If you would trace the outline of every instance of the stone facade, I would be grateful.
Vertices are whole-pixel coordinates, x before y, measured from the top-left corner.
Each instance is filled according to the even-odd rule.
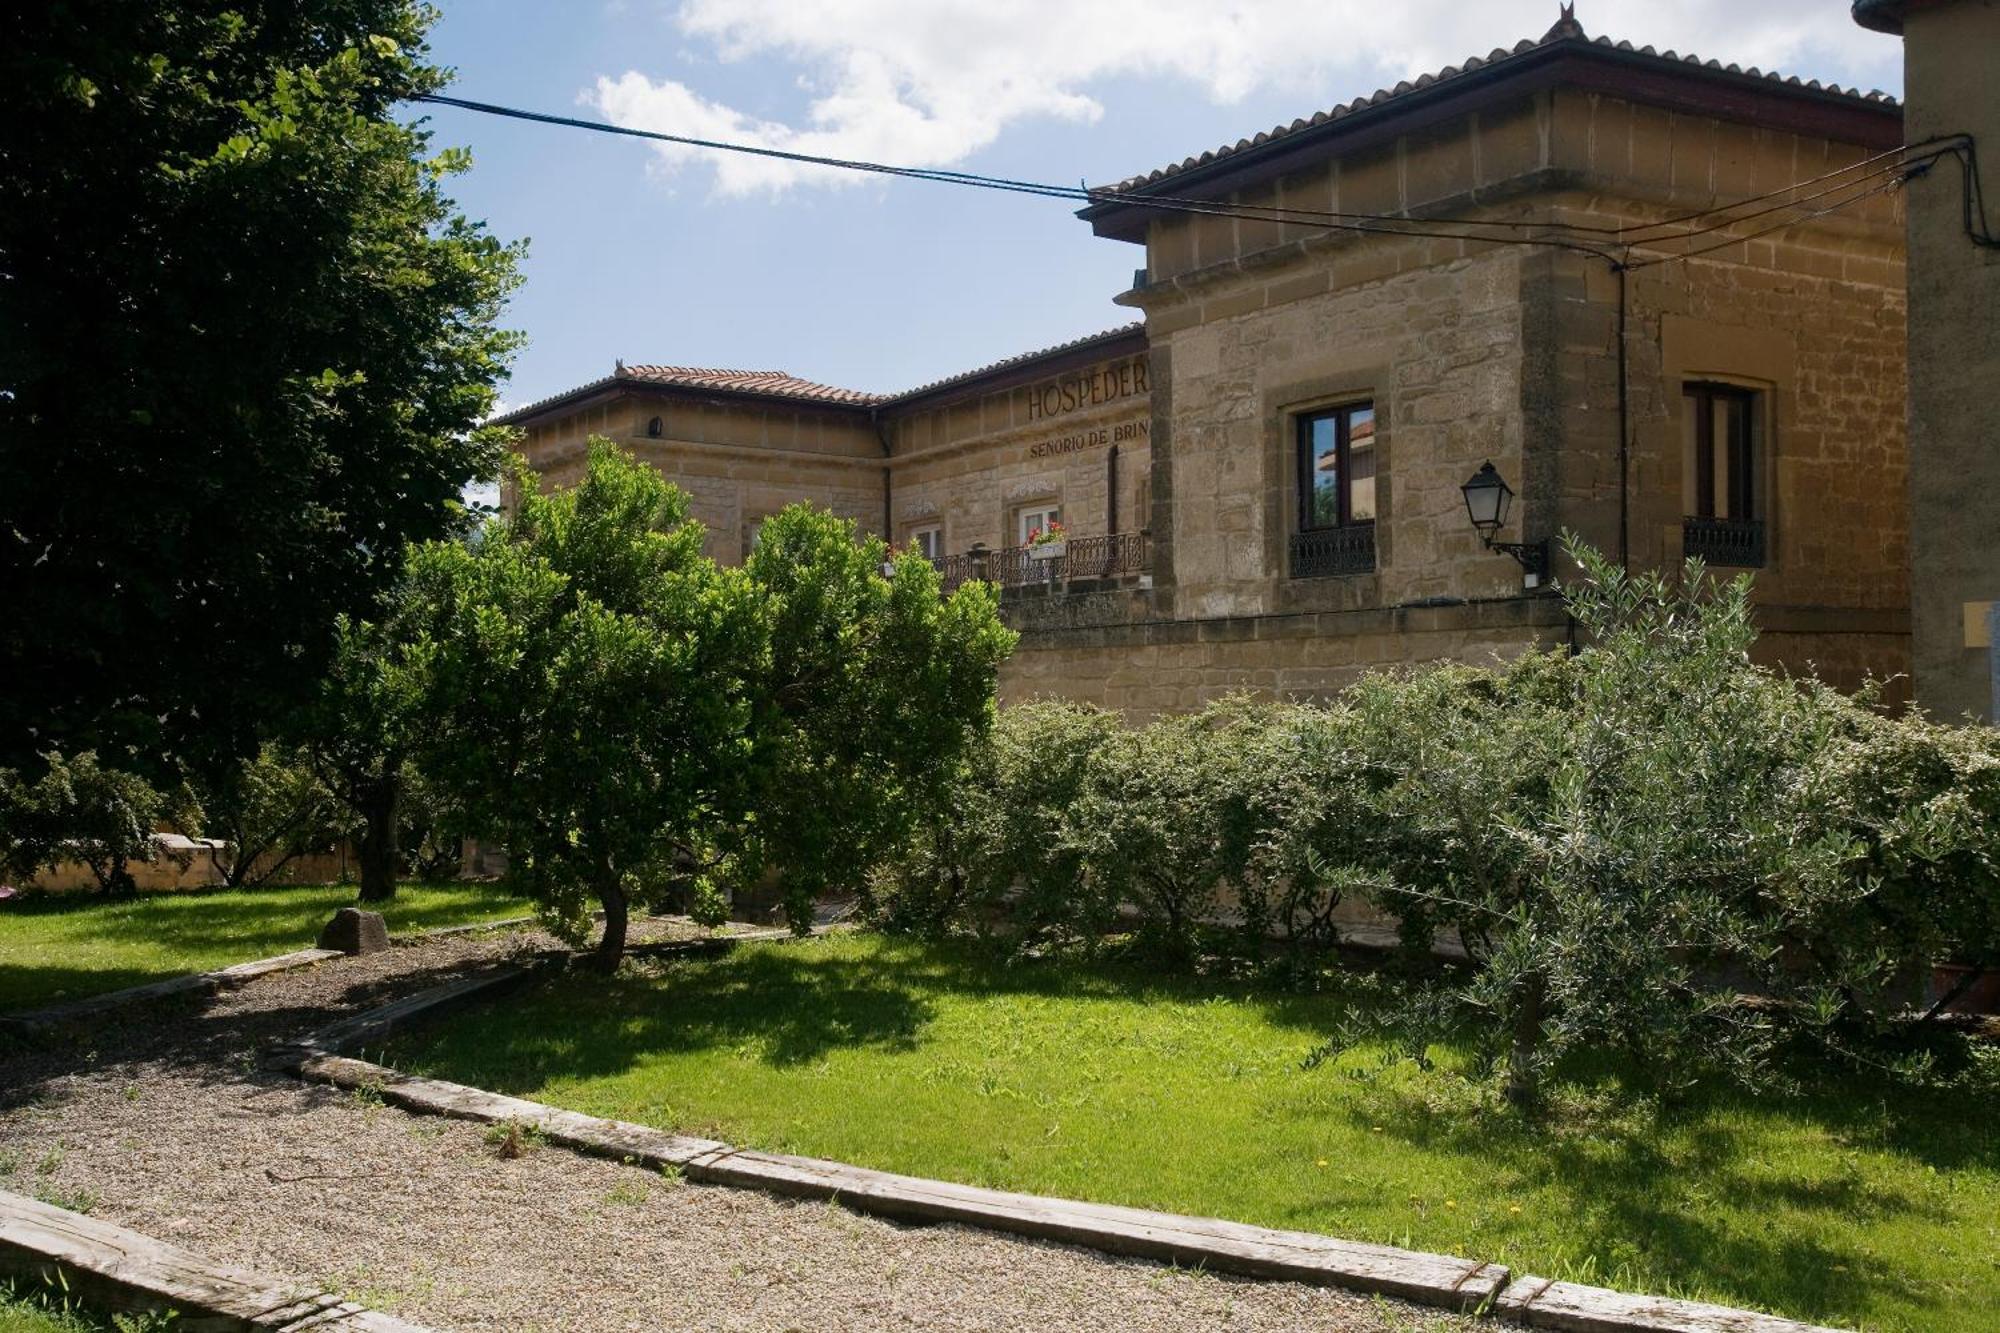
[[[783,499],[813,499],[903,543],[930,529],[950,570],[996,577],[1023,645],[1002,676],[1004,699],[1059,694],[1145,714],[1193,707],[1234,690],[1322,697],[1371,667],[1512,653],[1572,636],[1559,601],[1471,527],[1460,486],[1489,461],[1520,497],[1500,539],[1532,545],[1569,532],[1636,566],[1676,565],[1692,544],[1724,565],[1754,565],[1765,658],[1851,686],[1909,670],[1902,213],[1894,193],[1778,215],[1796,225],[1708,230],[1687,217],[1866,161],[1902,136],[1894,104],[1612,48],[1560,29],[1543,42],[1125,187],[1082,211],[1099,233],[1145,247],[1141,282],[1117,298],[1145,323],[906,394],[801,409],[752,400],[695,411],[689,383],[621,381],[605,406],[527,408],[529,458],[559,473],[577,454],[592,411],[683,482],[724,529]],[[1056,508],[1085,559],[1037,564],[1019,558],[1025,518]],[[1339,414],[1347,443],[1301,454],[1327,412]],[[1227,216],[1152,205],[1151,197],[1214,199]],[[1337,220],[1387,214],[1436,235]],[[1321,511],[1342,471],[1338,522]],[[667,442],[643,439],[652,416],[662,416]]]
[[[2000,217],[1995,204],[1968,199],[1968,175],[1983,148],[1989,164],[2000,150],[2000,99],[1993,90],[1995,55],[2000,48],[2000,5],[1991,0],[1856,0],[1853,13],[1865,26],[1902,35],[1909,109],[1906,141],[1953,146],[1955,152],[1909,183],[1909,486],[1911,525],[1913,676],[1919,702],[1936,715],[1954,719],[1969,713],[2000,725],[2000,654],[1985,623],[2000,600],[2000,448],[1994,441],[2000,406]]]

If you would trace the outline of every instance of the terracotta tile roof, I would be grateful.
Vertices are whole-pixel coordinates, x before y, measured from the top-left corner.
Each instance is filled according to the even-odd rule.
[[[1069,352],[1079,351],[1098,343],[1110,344],[1135,336],[1143,340],[1144,322],[1133,322],[1124,325],[997,361],[984,366],[940,379],[882,398],[883,403],[895,403],[928,395],[994,374],[1028,365],[1036,361]]]
[[[618,361],[612,374],[494,416],[487,424],[512,425],[541,415],[550,410],[618,386],[639,383],[663,387],[774,398],[839,407],[868,408],[883,400],[882,396],[801,379],[782,371],[643,365],[630,366]]]
[[[1304,131],[1322,126],[1480,70],[1509,62],[1539,50],[1564,44],[1646,56],[1663,64],[1687,65],[1710,71],[1764,80],[1789,88],[1820,93],[1873,105],[1895,107],[1898,100],[1878,90],[1866,92],[1833,84],[1728,64],[1670,50],[1662,52],[1649,45],[1636,47],[1628,41],[1586,36],[1572,18],[1555,25],[1541,40],[1523,39],[1510,50],[1497,48],[1484,57],[1473,56],[1467,60],[1323,111],[1167,166],[1126,179],[1108,188],[1108,193],[1120,193],[1142,188]]]
[[[650,365],[625,365],[621,362],[614,377],[671,387],[739,393],[849,406],[869,406],[881,400],[879,395],[805,380],[784,372]]]
[[[495,416],[487,424],[517,424],[558,407],[620,385],[637,384],[800,401],[830,406],[865,409],[905,402],[1068,353],[1080,352],[1099,344],[1109,346],[1133,338],[1143,347],[1143,323],[1135,322],[1012,357],[894,394],[875,394],[804,380],[779,370],[753,370],[616,363],[613,374]]]

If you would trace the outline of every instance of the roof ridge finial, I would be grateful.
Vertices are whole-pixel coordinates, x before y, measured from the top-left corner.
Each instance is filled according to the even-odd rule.
[[[1560,0],[1559,7],[1560,11],[1558,20],[1544,36],[1541,40],[1545,43],[1566,39],[1587,39],[1587,34],[1575,16],[1575,3],[1571,0]]]

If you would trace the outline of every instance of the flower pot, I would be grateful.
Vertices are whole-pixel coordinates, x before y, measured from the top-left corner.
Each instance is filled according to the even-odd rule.
[[[1031,559],[1044,560],[1059,558],[1066,554],[1066,541],[1056,541],[1029,547],[1028,555]]]

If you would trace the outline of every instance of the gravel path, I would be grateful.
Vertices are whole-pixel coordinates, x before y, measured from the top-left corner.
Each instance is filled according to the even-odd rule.
[[[1299,1284],[1234,1280],[950,1225],[910,1227],[750,1191],[690,1185],[639,1168],[542,1147],[503,1161],[477,1125],[407,1114],[366,1098],[258,1071],[254,1056],[270,1040],[551,943],[531,931],[438,940],[259,980],[236,992],[119,1015],[35,1051],[0,1052],[0,1187],[77,1206],[219,1260],[311,1280],[366,1304],[440,1329],[472,1331],[773,1330],[1447,1330],[1470,1324],[1409,1306]]]

